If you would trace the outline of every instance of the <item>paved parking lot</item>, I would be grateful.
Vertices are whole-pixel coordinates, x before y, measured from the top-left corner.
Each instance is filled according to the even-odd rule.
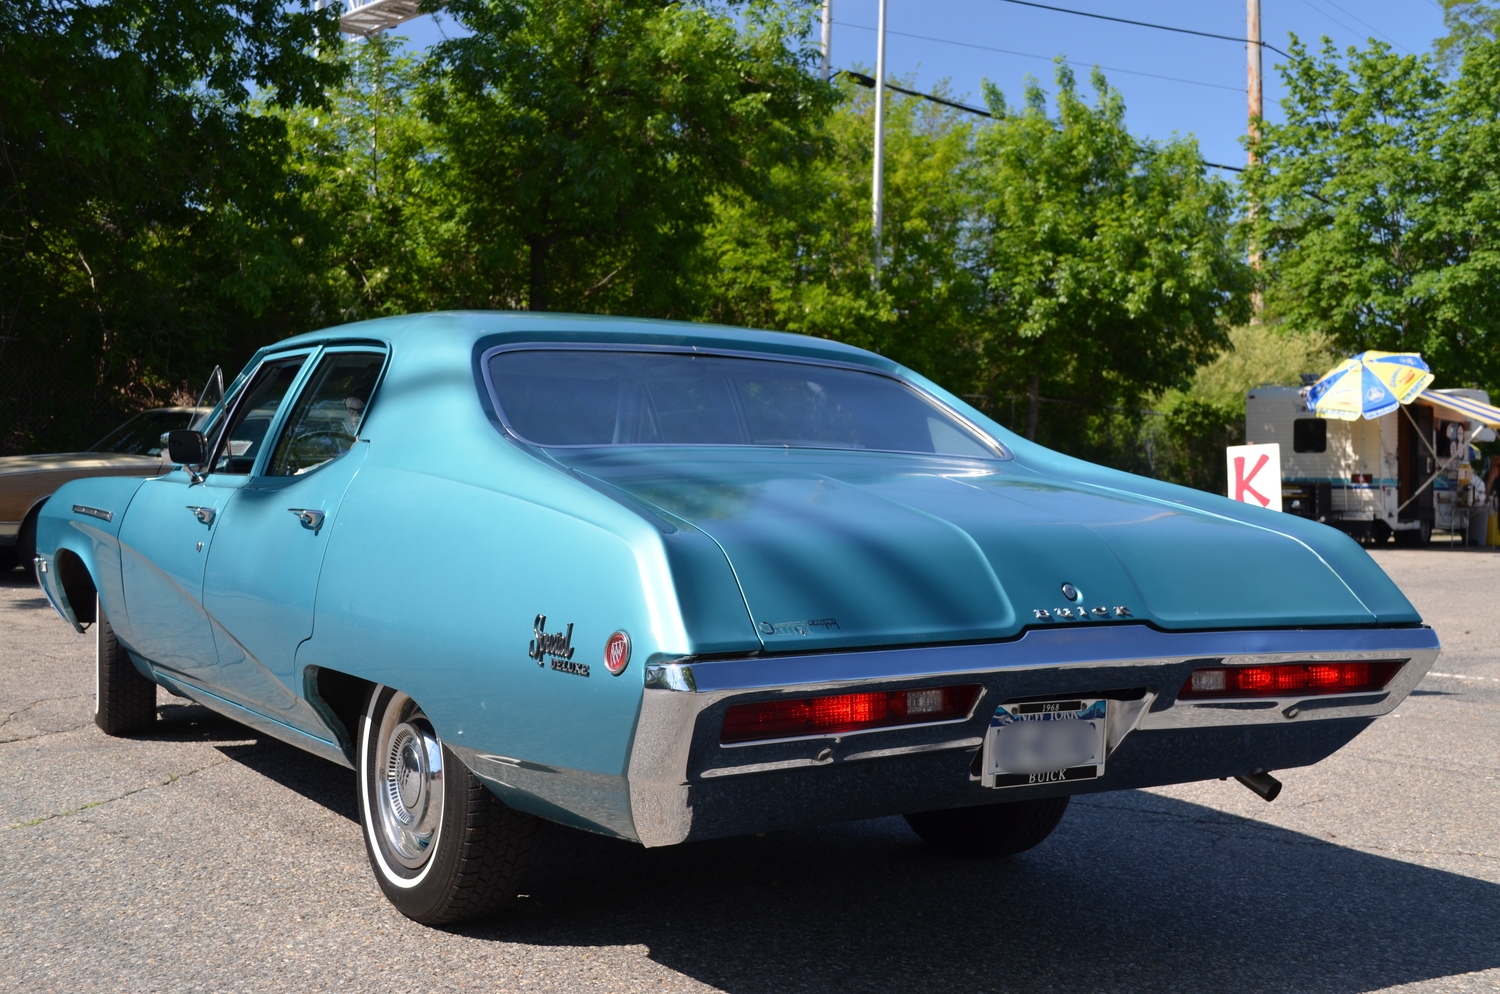
[[[92,726],[92,638],[73,634],[15,572],[0,578],[0,776],[0,852],[0,991],[722,991],[726,992],[1109,991],[1500,991],[1500,553],[1387,549],[1376,556],[1439,631],[1446,651],[1412,699],[1319,767],[1285,772],[1282,798],[1269,805],[1231,781],[1079,798],[1051,840],[1012,861],[972,863],[933,856],[897,818],[654,850],[556,828],[545,833],[526,894],[508,914],[487,924],[442,932],[412,924],[387,905],[370,876],[355,819],[352,774],[163,694],[160,728],[148,739],[110,740]]]

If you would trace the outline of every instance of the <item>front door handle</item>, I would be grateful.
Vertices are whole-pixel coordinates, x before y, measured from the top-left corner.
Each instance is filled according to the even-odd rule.
[[[187,509],[191,511],[200,523],[211,527],[216,515],[216,510],[210,507],[187,505]]]
[[[290,512],[297,516],[302,525],[311,529],[315,532],[319,530],[324,519],[325,512],[317,509],[295,508],[287,508]]]

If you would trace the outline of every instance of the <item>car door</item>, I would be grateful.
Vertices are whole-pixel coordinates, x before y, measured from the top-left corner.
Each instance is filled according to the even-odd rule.
[[[256,460],[275,415],[297,379],[309,352],[266,360],[232,401],[218,428],[207,476],[197,478],[182,468],[143,483],[127,510],[120,528],[122,582],[128,626],[122,627],[130,647],[160,668],[196,684],[212,673],[217,661],[216,647],[202,602],[204,569],[222,512],[234,492],[249,480],[248,467]]]
[[[385,362],[384,352],[364,347],[325,349],[290,406],[275,441],[249,481],[233,493],[221,514],[208,560],[203,599],[211,621],[218,657],[213,692],[277,720],[317,735],[322,723],[302,698],[294,661],[298,645],[312,635],[314,603],[319,572],[340,501],[369,450],[357,434]]]

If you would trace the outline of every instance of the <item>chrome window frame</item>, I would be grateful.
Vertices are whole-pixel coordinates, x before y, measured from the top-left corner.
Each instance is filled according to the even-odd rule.
[[[236,378],[237,390],[233,395],[226,392],[226,402],[223,414],[213,426],[213,433],[208,435],[209,449],[204,478],[244,480],[253,479],[264,463],[270,447],[265,445],[256,455],[249,472],[241,474],[212,470],[224,446],[226,429],[238,418],[249,389],[254,384],[259,373],[268,365],[300,357],[302,363],[268,424],[265,438],[277,438],[290,407],[289,402],[298,396],[323,346],[315,344],[262,355],[253,364],[246,374]]]
[[[369,342],[357,341],[353,342],[334,342],[317,347],[309,356],[303,369],[288,392],[289,403],[285,403],[271,427],[275,429],[275,434],[257,461],[253,478],[277,479],[290,479],[294,476],[274,476],[268,473],[276,448],[291,426],[290,418],[293,411],[324,361],[331,355],[361,353],[381,356],[381,365],[359,421],[360,433],[355,435],[356,443],[363,438],[362,434],[391,364],[391,349],[387,346]],[[312,473],[346,455],[348,451],[312,469]]]
[[[717,448],[899,454],[976,461],[1009,461],[1015,457],[1007,446],[943,400],[901,376],[860,364],[818,357],[806,357],[738,349],[652,344],[535,341],[497,345],[485,350],[479,355],[480,374],[496,417],[507,434],[522,444],[548,450],[596,450],[662,448],[702,449]],[[844,446],[766,445],[723,443],[630,443],[564,444],[542,443],[526,438],[510,423],[491,376],[490,363],[497,354],[521,351],[586,351],[673,354],[767,361],[846,370],[885,378],[912,392],[959,423],[982,445],[992,450],[992,456],[974,456],[892,449],[854,448]]]

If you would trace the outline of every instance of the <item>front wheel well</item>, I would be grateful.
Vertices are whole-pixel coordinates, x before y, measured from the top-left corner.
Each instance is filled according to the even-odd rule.
[[[68,607],[79,624],[90,624],[96,620],[95,610],[96,606],[97,588],[87,567],[80,556],[68,549],[61,549],[56,554],[53,565],[57,571],[60,585]]]

